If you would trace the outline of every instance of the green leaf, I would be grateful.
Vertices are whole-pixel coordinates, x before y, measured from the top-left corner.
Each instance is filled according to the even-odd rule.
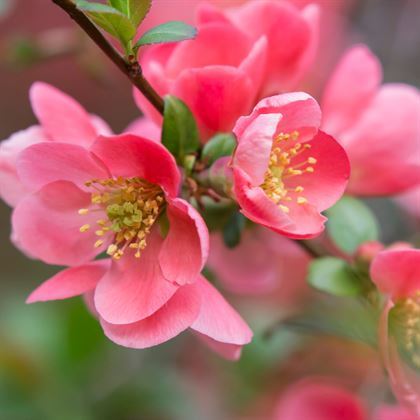
[[[379,317],[379,313],[375,312],[371,307],[364,304],[360,299],[348,298],[329,298],[318,301],[315,305],[310,307],[303,313],[295,316],[291,316],[280,324],[301,332],[324,334],[332,336],[337,336],[367,344],[375,348],[377,347],[377,326]]]
[[[221,134],[217,134],[206,143],[203,149],[202,154],[203,159],[210,165],[215,162],[219,158],[225,156],[230,156],[233,152],[236,146],[236,142],[235,138],[232,134],[226,133]]]
[[[130,19],[130,20],[137,28],[144,19],[151,8],[152,0],[108,0],[111,6],[118,10]]]
[[[229,248],[233,248],[237,246],[240,242],[241,235],[244,228],[246,220],[244,216],[240,212],[235,212],[228,220],[223,230],[223,238],[225,245]]]
[[[185,155],[196,152],[200,145],[198,129],[194,118],[191,112],[185,103],[176,97],[169,95],[165,97],[164,118],[162,130],[162,143],[175,157],[180,164],[183,164]]]
[[[343,260],[332,257],[325,257],[323,258],[317,259],[312,262],[309,269],[308,281],[311,286],[321,291],[337,296],[356,296],[361,294],[365,289],[365,285],[363,279],[358,277],[355,271]]]
[[[138,48],[144,45],[175,42],[190,39],[195,38],[197,34],[197,30],[192,26],[179,21],[171,21],[157,26],[144,33],[140,39],[136,42],[135,48]]]
[[[379,235],[379,229],[375,217],[369,208],[361,201],[352,197],[346,196],[341,199],[337,204],[327,211],[328,220],[327,229],[331,237],[337,246],[345,252],[351,254],[355,252],[359,245],[366,241],[377,240]]]
[[[120,40],[124,47],[127,48],[128,44],[134,37],[136,33],[136,28],[130,20],[129,18],[113,7],[98,3],[90,3],[83,0],[79,0],[77,3],[77,7],[82,11],[97,25],[114,37]]]

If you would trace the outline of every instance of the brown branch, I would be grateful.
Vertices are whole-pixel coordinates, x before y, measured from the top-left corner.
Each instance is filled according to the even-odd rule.
[[[163,115],[164,108],[164,104],[163,100],[160,96],[143,76],[141,67],[137,60],[125,60],[120,54],[106,39],[94,24],[86,16],[83,12],[78,9],[75,3],[71,0],[51,0],[58,6],[66,12],[71,17],[108,57],[129,79],[134,86],[140,90],[143,94],[156,109],[159,113]]]

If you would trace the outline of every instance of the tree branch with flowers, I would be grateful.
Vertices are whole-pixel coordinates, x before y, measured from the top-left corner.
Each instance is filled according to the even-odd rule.
[[[266,339],[284,328],[341,336],[364,342],[377,350],[397,400],[414,415],[420,415],[420,252],[410,243],[380,244],[378,222],[362,197],[393,196],[420,184],[419,129],[420,97],[417,89],[403,84],[382,84],[380,62],[364,44],[351,47],[342,57],[327,83],[320,103],[311,95],[301,91],[302,81],[316,65],[320,10],[314,4],[300,10],[286,2],[260,0],[226,11],[204,3],[197,9],[196,28],[178,21],[164,23],[141,34],[143,21],[152,6],[151,0],[109,0],[107,4],[88,1],[52,0],[66,12],[132,83],[135,100],[145,116],[127,132],[114,135],[104,121],[87,113],[76,101],[49,85],[36,81],[30,91],[31,103],[39,124],[8,140],[9,154],[0,153],[0,194],[13,209],[12,228],[16,244],[22,252],[45,263],[67,267],[32,291],[28,303],[84,296],[108,339],[122,346],[141,349],[164,343],[189,328],[207,346],[228,360],[237,360],[254,335],[246,322],[224,297],[219,289],[241,295],[287,294],[289,302],[306,301],[306,305],[266,329]],[[293,272],[311,286],[286,284]],[[317,392],[317,385],[304,386],[293,395]],[[283,405],[277,418],[288,419]],[[353,418],[365,418],[359,408]],[[326,387],[322,395],[336,392]]]

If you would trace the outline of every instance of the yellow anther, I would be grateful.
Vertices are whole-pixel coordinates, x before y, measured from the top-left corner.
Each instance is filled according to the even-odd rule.
[[[280,204],[279,207],[284,213],[289,213],[290,211],[289,207]]]
[[[303,204],[307,203],[307,199],[304,197],[300,196],[296,198],[298,199],[296,200],[299,205],[303,205]]]
[[[313,157],[309,157],[307,161],[309,164],[315,164],[317,163],[317,159]]]
[[[98,230],[94,233],[98,236],[103,236],[105,234],[104,230]]]
[[[308,167],[304,169],[306,170],[305,171],[309,173],[313,173],[314,172],[314,168],[312,167]]]
[[[298,187],[295,187],[294,191],[298,193],[302,192],[304,191],[304,187],[300,186],[296,186]]]
[[[97,240],[94,245],[95,248],[98,248],[103,245],[104,241],[102,240]]]
[[[81,226],[79,230],[81,231],[79,232],[83,232],[81,233],[88,231],[90,229],[90,225],[88,224],[83,224],[85,225]]]
[[[89,209],[85,208],[81,208],[83,209],[79,209],[78,212],[79,215],[85,215],[89,213]]]

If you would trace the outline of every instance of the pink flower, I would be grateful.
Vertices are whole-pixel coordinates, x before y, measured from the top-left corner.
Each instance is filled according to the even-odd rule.
[[[346,187],[350,171],[347,156],[343,149],[333,138],[318,130],[321,117],[321,111],[316,101],[310,96],[304,93],[290,93],[266,98],[259,102],[250,115],[239,119],[234,129],[238,142],[232,165],[234,174],[234,193],[244,215],[253,221],[291,238],[310,238],[322,233],[326,218],[319,213],[331,206],[340,198]]]
[[[155,122],[148,118],[144,117],[140,117],[130,123],[128,127],[123,132],[136,135],[158,142],[162,141],[161,140],[161,127],[156,124]]]
[[[19,153],[27,147],[35,143],[55,141],[74,144],[88,148],[100,134],[106,135],[111,134],[111,130],[105,122],[96,116],[90,115],[72,98],[46,83],[35,82],[30,89],[30,98],[33,110],[39,122],[39,125],[30,127],[14,134],[0,144],[0,197],[13,208],[25,194],[26,190],[18,178],[16,170],[16,160]]]
[[[367,420],[367,415],[361,401],[349,391],[326,380],[317,378],[312,378],[301,381],[287,389],[287,390],[282,396],[276,410],[273,420],[298,420],[302,419],[319,420]]]
[[[226,289],[234,293],[255,295],[264,294],[264,295],[276,293],[276,303],[279,299],[290,304],[294,299],[304,288],[307,270],[310,259],[306,253],[294,242],[260,226],[243,231],[240,244],[231,249],[225,245],[220,234],[214,232],[210,238],[210,251],[207,265]]]
[[[308,71],[312,64],[318,48],[319,14],[318,7],[312,4],[300,10],[289,2],[270,0],[260,0],[256,1],[250,1],[241,6],[223,11],[209,4],[205,4],[198,8],[197,19],[199,25],[218,22],[231,22],[245,34],[249,36],[254,43],[264,36],[267,40],[267,67],[264,75],[264,79],[260,94],[261,97],[292,90]]]
[[[259,91],[264,74],[267,45],[266,39],[263,37],[256,42],[229,22],[216,22],[198,26],[199,33],[196,39],[174,44],[152,46],[142,55],[141,62],[145,76],[160,95],[172,94],[184,100],[195,115],[204,140],[216,132],[231,131],[236,119],[250,110]],[[141,110],[160,124],[161,118],[139,91],[135,91],[135,98]]]
[[[327,85],[322,101],[323,119],[322,129],[337,138],[347,151],[352,167],[352,174],[348,188],[350,193],[358,195],[385,195],[396,194],[416,185],[420,182],[420,162],[419,158],[420,142],[420,98],[419,91],[413,87],[402,84],[381,84],[382,73],[380,63],[366,46],[360,45],[350,49],[340,61]]]
[[[382,405],[377,409],[375,411],[372,420],[417,420],[420,418],[409,411],[403,407],[397,406],[386,405]]]
[[[392,387],[400,403],[411,409],[415,414],[420,415],[420,286],[420,250],[414,249],[399,249],[383,251],[375,258],[371,266],[371,278],[381,292],[388,296],[381,320],[380,329],[380,342],[383,361],[388,371]]]
[[[397,203],[405,209],[415,220],[420,221],[420,185],[418,185],[413,188],[396,197]]]

